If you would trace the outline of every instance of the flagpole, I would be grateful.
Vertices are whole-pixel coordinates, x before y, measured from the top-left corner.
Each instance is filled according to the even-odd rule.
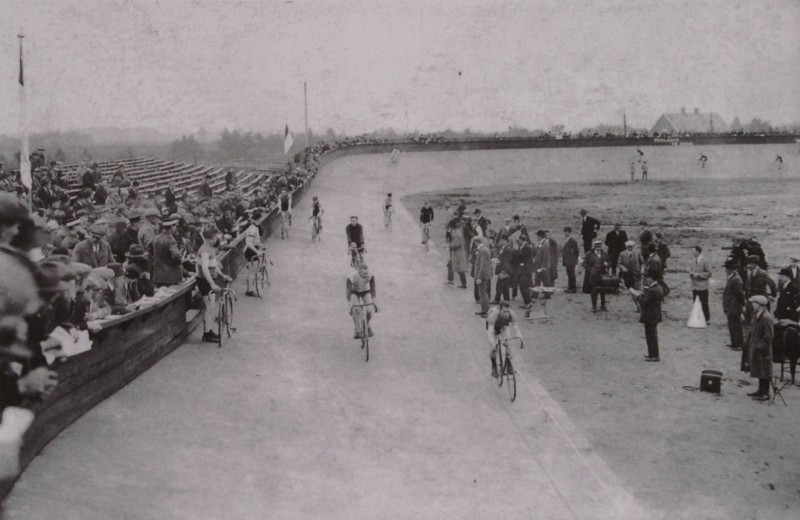
[[[27,117],[27,103],[24,82],[23,51],[23,40],[25,36],[22,34],[18,34],[19,44],[19,68],[20,102],[20,124],[22,132],[22,140],[20,154],[20,179],[22,183],[28,190],[28,202],[31,209],[33,208],[32,201],[32,179],[30,159],[28,130]]]
[[[308,117],[308,113],[307,90],[307,83],[308,82],[304,81],[304,97],[305,119],[305,145],[307,149],[309,146],[309,140]]]

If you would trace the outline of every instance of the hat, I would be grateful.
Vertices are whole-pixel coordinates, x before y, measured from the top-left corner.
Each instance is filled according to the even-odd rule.
[[[55,210],[53,214],[53,216],[56,220],[63,219],[67,216],[66,215],[64,211],[60,210]]]
[[[95,276],[100,279],[107,282],[115,277],[115,273],[111,268],[107,267],[98,267],[91,270],[91,276]]]
[[[759,304],[763,306],[767,306],[768,304],[768,300],[765,296],[759,295],[754,295],[749,298],[748,302]]]
[[[659,239],[663,238],[663,236],[660,232],[656,232],[655,235],[655,237]]]
[[[131,221],[137,220],[141,218],[142,217],[142,213],[137,209],[132,209],[127,215],[128,220]]]
[[[593,242],[593,246],[601,245],[602,247],[602,240],[598,239],[595,239]]]
[[[36,275],[36,279],[38,291],[41,293],[49,294],[63,290],[67,284],[63,284],[60,274],[59,265],[57,262],[47,262],[37,266]]]
[[[629,240],[625,242],[625,246],[627,247],[631,247],[635,246],[635,242],[633,240]]]
[[[734,270],[738,268],[738,262],[733,259],[729,259],[724,263],[724,267],[727,269],[734,269]]]
[[[800,262],[800,253],[795,253],[789,256],[790,260],[794,262]]]
[[[124,273],[123,265],[120,263],[115,262],[111,263],[109,263],[106,267],[111,270],[114,274],[114,276],[122,276]]]
[[[125,254],[126,258],[143,258],[145,255],[142,247],[136,244],[132,244],[129,247],[129,251]]]
[[[173,219],[171,215],[170,217],[162,221],[162,227],[171,227],[177,224],[178,223],[178,219]]]
[[[474,214],[480,214],[481,212],[481,210],[476,208],[473,213]]]
[[[645,226],[647,225],[647,221],[643,220],[640,220],[639,223],[639,225],[645,225]]]
[[[759,257],[756,255],[749,255],[747,258],[747,264],[758,264],[759,262]]]
[[[142,215],[145,217],[157,217],[161,216],[161,214],[157,209],[150,207],[148,207],[143,210]]]
[[[51,255],[41,260],[41,263],[50,262],[56,262],[65,264],[69,264],[71,259],[68,254],[51,254]]]
[[[544,238],[546,235],[545,231],[540,229],[541,230],[537,230],[535,234],[537,234],[535,235],[541,238]]]
[[[584,209],[581,209],[579,213],[582,215],[586,215],[587,213],[588,212]]]
[[[90,234],[95,235],[104,236],[106,233],[106,229],[100,224],[94,223],[96,224],[91,225],[88,230]]]
[[[792,274],[792,271],[790,267],[785,267],[779,271],[779,275],[791,278]]]

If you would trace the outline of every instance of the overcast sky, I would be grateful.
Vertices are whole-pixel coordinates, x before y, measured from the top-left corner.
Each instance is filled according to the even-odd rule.
[[[662,112],[697,108],[716,111],[728,122],[737,114],[744,122],[758,116],[778,125],[800,121],[800,0],[521,1],[413,0],[358,2],[342,0],[257,2],[141,0],[95,2],[63,0],[49,2],[0,0],[0,133],[18,132],[17,32],[24,32],[30,127],[33,131],[104,126],[159,128],[168,132],[217,131],[223,127],[280,132],[285,122],[300,132],[303,125],[303,80],[309,83],[309,126],[319,132],[329,127],[352,134],[389,126],[399,130],[503,130],[513,125],[543,129],[559,122],[574,130],[604,122],[621,122],[623,108],[631,125],[651,126]]]

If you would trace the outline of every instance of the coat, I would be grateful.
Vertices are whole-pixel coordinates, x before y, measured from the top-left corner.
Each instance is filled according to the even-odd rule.
[[[532,245],[526,242],[516,251],[515,260],[517,273],[529,276],[533,273],[534,257],[534,253]]]
[[[491,253],[487,245],[482,245],[477,250],[474,268],[474,278],[489,282],[492,278],[492,272]]]
[[[579,247],[577,241],[570,235],[565,241],[562,250],[562,265],[568,267],[577,266],[580,254]]]
[[[723,292],[723,313],[727,316],[732,316],[741,315],[744,307],[745,301],[743,283],[738,273],[734,272],[732,276],[727,279],[727,283]]]
[[[456,273],[460,273],[468,271],[467,252],[465,245],[464,236],[460,228],[457,227],[451,230],[451,235],[449,244],[452,266],[452,270]]]
[[[769,379],[772,374],[772,343],[774,335],[773,322],[773,318],[770,313],[764,310],[760,316],[753,322],[748,332],[745,344],[748,352],[750,367],[750,375],[755,378],[762,379]]]
[[[591,245],[592,240],[596,237],[598,232],[600,228],[600,222],[596,219],[590,216],[586,215],[582,221],[581,232],[581,236],[585,244]]]
[[[759,267],[757,267],[753,273],[747,272],[747,277],[745,281],[745,296],[748,300],[752,295],[759,295],[766,296],[775,295],[777,291],[777,286],[768,273]]]
[[[552,285],[558,277],[558,272],[557,265],[558,267],[559,245],[553,238],[549,238],[548,241],[550,250],[549,267],[549,277]]]
[[[618,266],[622,272],[626,271],[631,273],[636,277],[640,276],[642,268],[645,262],[640,252],[633,251],[629,251],[626,249],[620,253],[618,260]]]
[[[540,272],[540,269],[543,273],[548,274],[550,269],[550,248],[548,243],[546,240],[542,240],[537,247],[533,267],[535,272]]]
[[[614,258],[619,255],[619,253],[626,249],[625,244],[628,240],[627,233],[621,230],[620,231],[612,230],[607,234],[604,242],[608,249],[609,257]]]
[[[691,275],[691,286],[692,290],[700,291],[709,289],[709,280],[712,274],[707,262],[701,253],[698,257],[693,259],[692,266],[690,271]]]
[[[181,254],[178,249],[176,240],[169,233],[160,233],[155,238],[153,242],[153,279],[155,284],[163,284],[172,285],[181,283],[182,279]]]
[[[610,260],[606,252],[601,250],[599,255],[593,250],[585,255],[584,265],[586,272],[589,273],[589,282],[591,287],[599,287],[602,283],[602,276],[605,275],[610,264]]]
[[[496,268],[496,274],[499,275],[505,273],[510,276],[512,275],[514,271],[513,250],[511,246],[507,245],[502,248],[498,254],[498,259],[499,261]]]
[[[662,311],[661,307],[664,296],[664,289],[657,283],[653,283],[649,286],[644,288],[641,294],[635,298],[640,304],[640,317],[639,322],[648,325],[656,325],[662,321]]]
[[[73,250],[72,257],[73,261],[83,263],[92,267],[104,267],[108,264],[114,261],[113,253],[109,244],[105,239],[101,239],[98,245],[98,251],[94,252],[94,243],[88,238],[77,244]]]

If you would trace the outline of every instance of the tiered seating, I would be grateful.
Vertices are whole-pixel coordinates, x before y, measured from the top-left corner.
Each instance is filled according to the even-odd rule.
[[[179,197],[184,191],[195,192],[208,174],[213,192],[220,193],[224,191],[227,168],[162,160],[151,158],[136,158],[118,161],[97,163],[102,175],[109,181],[120,164],[124,165],[126,175],[130,180],[139,182],[139,192],[144,195],[161,194],[172,182]],[[280,155],[265,160],[249,161],[251,168],[234,168],[238,188],[247,195],[273,175],[287,172],[287,162],[284,156]],[[78,165],[66,166],[65,172],[69,183],[68,193],[74,198],[81,189],[81,179],[77,177]]]

